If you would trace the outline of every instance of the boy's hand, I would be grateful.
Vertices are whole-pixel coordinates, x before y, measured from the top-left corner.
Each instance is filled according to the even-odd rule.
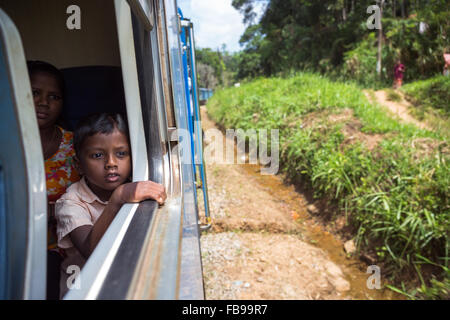
[[[167,197],[164,186],[160,184],[150,181],[142,181],[140,182],[136,182],[124,184],[119,186],[113,193],[110,201],[119,204],[140,202],[144,200],[150,199],[154,199],[161,205],[163,204]]]

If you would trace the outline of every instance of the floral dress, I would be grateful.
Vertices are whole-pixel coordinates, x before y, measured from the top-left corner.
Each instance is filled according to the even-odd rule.
[[[58,128],[62,133],[62,139],[58,151],[45,161],[46,184],[47,188],[47,196],[49,204],[54,204],[65,192],[66,190],[71,184],[80,180],[80,176],[75,168],[73,158],[75,154],[73,147],[73,133],[58,127]],[[56,221],[53,209],[53,212],[49,212],[48,221],[48,250],[57,249]],[[53,205],[50,207],[54,208]]]

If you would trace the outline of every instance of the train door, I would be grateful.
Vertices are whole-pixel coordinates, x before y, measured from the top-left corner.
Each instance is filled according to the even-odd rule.
[[[203,157],[203,132],[201,126],[201,121],[198,94],[197,79],[195,52],[195,45],[193,27],[192,22],[188,19],[183,17],[181,9],[178,10],[181,18],[181,39],[183,47],[183,60],[186,96],[188,101],[188,117],[191,123],[192,156],[194,160],[193,169],[197,188],[201,188],[204,207],[205,217],[204,219],[205,223],[200,226],[200,230],[208,230],[211,226],[211,221],[207,183],[205,161]]]
[[[36,119],[21,40],[18,31],[8,16],[0,8],[0,145],[2,149],[0,155],[0,299],[45,299],[46,291],[46,244],[47,214],[44,166]]]
[[[203,279],[200,244],[200,231],[198,221],[198,211],[196,203],[196,188],[193,167],[194,160],[191,153],[191,143],[187,97],[185,93],[183,60],[182,62],[182,44],[180,39],[181,23],[176,1],[168,1],[158,0],[157,10],[158,25],[163,26],[159,30],[161,56],[162,64],[167,67],[162,69],[162,79],[168,79],[171,91],[165,93],[170,97],[168,106],[170,110],[166,113],[174,115],[168,126],[169,137],[172,147],[177,151],[180,171],[179,181],[182,194],[182,234],[179,288],[178,298],[183,299],[204,299]]]

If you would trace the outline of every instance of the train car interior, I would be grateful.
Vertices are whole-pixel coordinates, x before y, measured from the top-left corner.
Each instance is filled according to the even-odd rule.
[[[186,127],[184,112],[179,110],[185,101],[178,93],[180,85],[177,81],[178,69],[176,35],[176,18],[175,1],[152,0],[36,0],[30,1],[0,0],[0,9],[5,13],[1,20],[10,20],[17,29],[23,48],[24,59],[18,62],[22,71],[18,82],[29,82],[25,60],[39,60],[48,62],[62,70],[66,86],[63,110],[63,126],[72,132],[80,119],[91,113],[105,112],[125,114],[128,122],[132,154],[133,181],[151,180],[165,185],[168,197],[164,207],[151,200],[123,206],[82,269],[80,276],[80,287],[70,289],[64,299],[203,299],[197,216],[192,197],[192,173],[183,173],[184,167],[180,162],[177,148],[178,138],[172,134],[175,129]],[[42,277],[26,275],[32,285],[16,281],[19,290],[3,286],[2,297],[17,299],[28,298],[45,299]],[[8,269],[0,269],[2,276],[7,277],[10,269],[20,265],[25,275],[26,264],[39,264],[41,272],[45,266],[44,260],[32,262],[24,255],[23,261],[9,261]],[[74,5],[78,6],[81,17],[80,29],[68,28],[68,21],[75,12],[67,9]],[[42,192],[45,181],[42,164],[38,162],[36,179]],[[0,158],[0,192],[4,185],[2,165]],[[39,137],[36,125],[32,125],[29,131]],[[8,210],[0,206],[1,216],[8,216]],[[8,248],[0,248],[0,254],[8,255]],[[35,293],[28,295],[29,287],[36,287]],[[36,157],[43,153],[28,150]],[[31,249],[24,244],[23,252]],[[23,224],[19,232],[25,233]],[[5,199],[2,204],[13,202]]]

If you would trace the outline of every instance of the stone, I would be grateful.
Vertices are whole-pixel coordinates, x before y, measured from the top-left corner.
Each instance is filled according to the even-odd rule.
[[[318,214],[319,212],[319,211],[315,205],[313,204],[307,206],[307,210],[312,214]]]
[[[351,255],[355,253],[356,251],[356,247],[354,242],[355,241],[351,239],[351,240],[346,241],[344,244],[344,249],[347,254]]]
[[[342,277],[342,271],[338,266],[331,262],[328,262],[325,267],[326,267],[326,269],[327,273],[333,277],[337,278],[338,277]]]
[[[338,278],[330,278],[329,281],[338,292],[342,292],[349,291],[350,289],[350,283],[346,280],[340,277],[336,277]]]

